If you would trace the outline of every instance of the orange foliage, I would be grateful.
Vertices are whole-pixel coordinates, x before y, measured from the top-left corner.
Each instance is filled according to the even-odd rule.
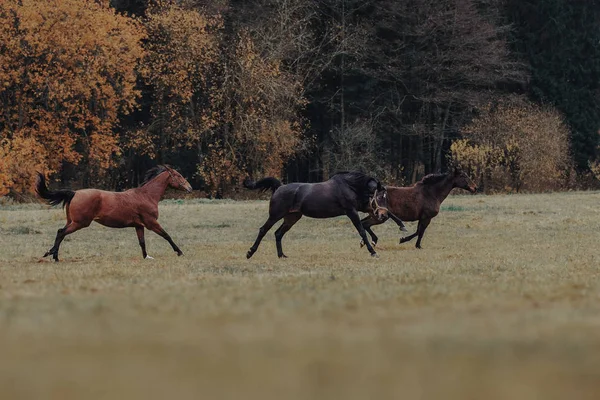
[[[1,157],[0,162],[0,193],[5,193],[10,186],[17,191],[28,191],[34,169],[57,172],[63,162],[77,163],[84,157],[98,173],[111,166],[113,154],[118,153],[117,139],[113,132],[119,113],[129,113],[135,106],[138,93],[135,89],[137,63],[143,55],[141,44],[144,34],[141,25],[133,19],[117,14],[104,2],[89,0],[3,0],[0,4],[0,102],[2,109],[0,120]]]
[[[280,175],[283,165],[298,149],[301,140],[302,130],[299,109],[305,105],[301,84],[290,74],[285,73],[282,69],[280,60],[262,57],[249,32],[243,30],[239,32],[229,72],[233,76],[224,82],[222,104],[218,105],[222,110],[223,126],[227,127],[217,132],[218,139],[203,162],[198,168],[200,174],[215,188],[239,179],[246,174],[246,170],[252,170],[258,175]],[[226,162],[217,163],[213,161],[219,157],[226,158]]]
[[[295,152],[300,141],[301,129],[298,111],[304,104],[301,85],[290,75],[283,72],[279,60],[269,60],[261,54],[248,31],[241,30],[233,43],[223,31],[223,22],[220,16],[208,16],[182,2],[177,5],[170,2],[163,2],[149,12],[146,26],[149,37],[147,48],[148,52],[142,71],[145,78],[154,88],[157,97],[153,105],[154,120],[147,131],[153,142],[170,147],[185,146],[198,149],[199,164],[197,170],[213,192],[244,176],[246,169],[279,176],[284,162]]]
[[[176,5],[167,4],[150,9],[146,24],[149,40],[147,46],[147,53],[141,72],[148,82],[154,87],[156,100],[153,106],[156,129],[149,127],[150,133],[157,130],[161,144],[167,143],[192,146],[197,143],[201,135],[216,125],[218,116],[216,110],[212,105],[215,101],[216,87],[210,81],[215,75],[218,65],[219,53],[217,32],[223,27],[221,17],[208,17],[195,10]]]

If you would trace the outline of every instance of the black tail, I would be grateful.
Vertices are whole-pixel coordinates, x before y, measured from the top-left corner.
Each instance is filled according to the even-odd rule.
[[[76,192],[69,190],[63,190],[51,191],[47,188],[45,178],[42,174],[38,172],[38,177],[36,187],[36,191],[39,196],[47,201],[50,205],[54,206],[63,203],[63,207],[70,203]]]
[[[253,190],[258,189],[262,191],[260,192],[265,192],[266,190],[271,189],[273,193],[283,184],[279,180],[273,177],[267,177],[260,180],[253,182],[248,179],[243,182],[243,187]]]

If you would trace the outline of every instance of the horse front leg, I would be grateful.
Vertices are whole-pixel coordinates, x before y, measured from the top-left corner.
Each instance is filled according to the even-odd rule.
[[[417,236],[419,231],[417,227],[417,231],[414,233],[408,236],[400,238],[399,243],[400,244],[405,243],[410,241]],[[420,223],[419,221],[419,225],[420,227]]]
[[[388,219],[379,220],[369,215],[361,220],[361,225],[371,237],[373,247],[376,247],[378,240],[378,238],[372,230],[371,227],[372,226],[381,224]],[[361,249],[365,244],[364,240],[361,240],[360,245]]]
[[[373,248],[368,240],[365,229],[364,229],[361,221],[357,211],[353,209],[354,210],[347,211],[347,215],[350,219],[357,230],[362,239],[370,253],[372,257],[377,257],[377,254]]]
[[[418,236],[417,242],[415,247],[420,249],[421,248],[420,243],[425,231],[431,220],[432,219],[421,219],[423,220],[419,220],[418,226],[416,232],[408,236],[401,238],[399,242],[400,244],[408,242]]]
[[[400,231],[404,232],[408,232],[407,231],[406,227],[403,221],[395,215],[393,213],[389,212],[388,214],[389,218],[393,220],[399,227]]]
[[[161,226],[157,221],[152,221],[149,223],[146,221],[144,221],[147,228],[162,237],[169,242],[172,248],[177,254],[178,256],[182,256],[183,252],[179,248],[173,241],[170,236]]]
[[[418,238],[415,247],[419,249],[421,249],[421,241],[423,237],[425,231],[429,224],[431,220],[432,219],[427,219],[425,220],[421,220],[419,223],[417,231],[418,235]]]

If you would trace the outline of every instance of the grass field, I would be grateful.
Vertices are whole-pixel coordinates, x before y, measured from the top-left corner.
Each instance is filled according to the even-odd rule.
[[[161,203],[161,223],[186,254],[178,258],[165,240],[147,232],[148,251],[156,260],[142,260],[134,229],[109,229],[96,224],[65,239],[59,264],[41,258],[64,223],[63,210],[31,205],[0,208],[0,395],[2,399],[385,399],[600,399],[600,192],[579,192],[559,194],[497,196],[451,196],[427,231],[420,251],[411,243],[398,245],[399,230],[390,222],[374,229],[380,238],[379,260],[370,257],[348,219],[315,220],[304,218],[284,237],[283,247],[289,259],[278,260],[272,230],[251,261],[244,258],[267,214],[267,201],[234,202],[168,201]]]

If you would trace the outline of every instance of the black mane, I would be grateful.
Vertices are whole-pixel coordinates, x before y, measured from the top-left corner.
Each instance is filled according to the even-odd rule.
[[[330,179],[341,179],[349,185],[356,191],[368,190],[368,184],[372,179],[379,184],[378,180],[364,173],[357,171],[342,171],[334,174]]]
[[[144,177],[144,181],[140,184],[140,186],[144,186],[163,172],[167,171],[167,167],[163,165],[159,165],[152,168],[147,171]]]
[[[446,178],[450,174],[446,173],[440,173],[436,174],[430,174],[425,176],[421,181],[422,184],[429,185],[437,183]]]
[[[370,192],[368,185],[370,181],[375,181],[378,187],[381,186],[380,182],[375,178],[359,171],[342,171],[334,174],[331,179],[344,182],[358,195],[358,200],[362,207],[367,206],[373,193]]]

